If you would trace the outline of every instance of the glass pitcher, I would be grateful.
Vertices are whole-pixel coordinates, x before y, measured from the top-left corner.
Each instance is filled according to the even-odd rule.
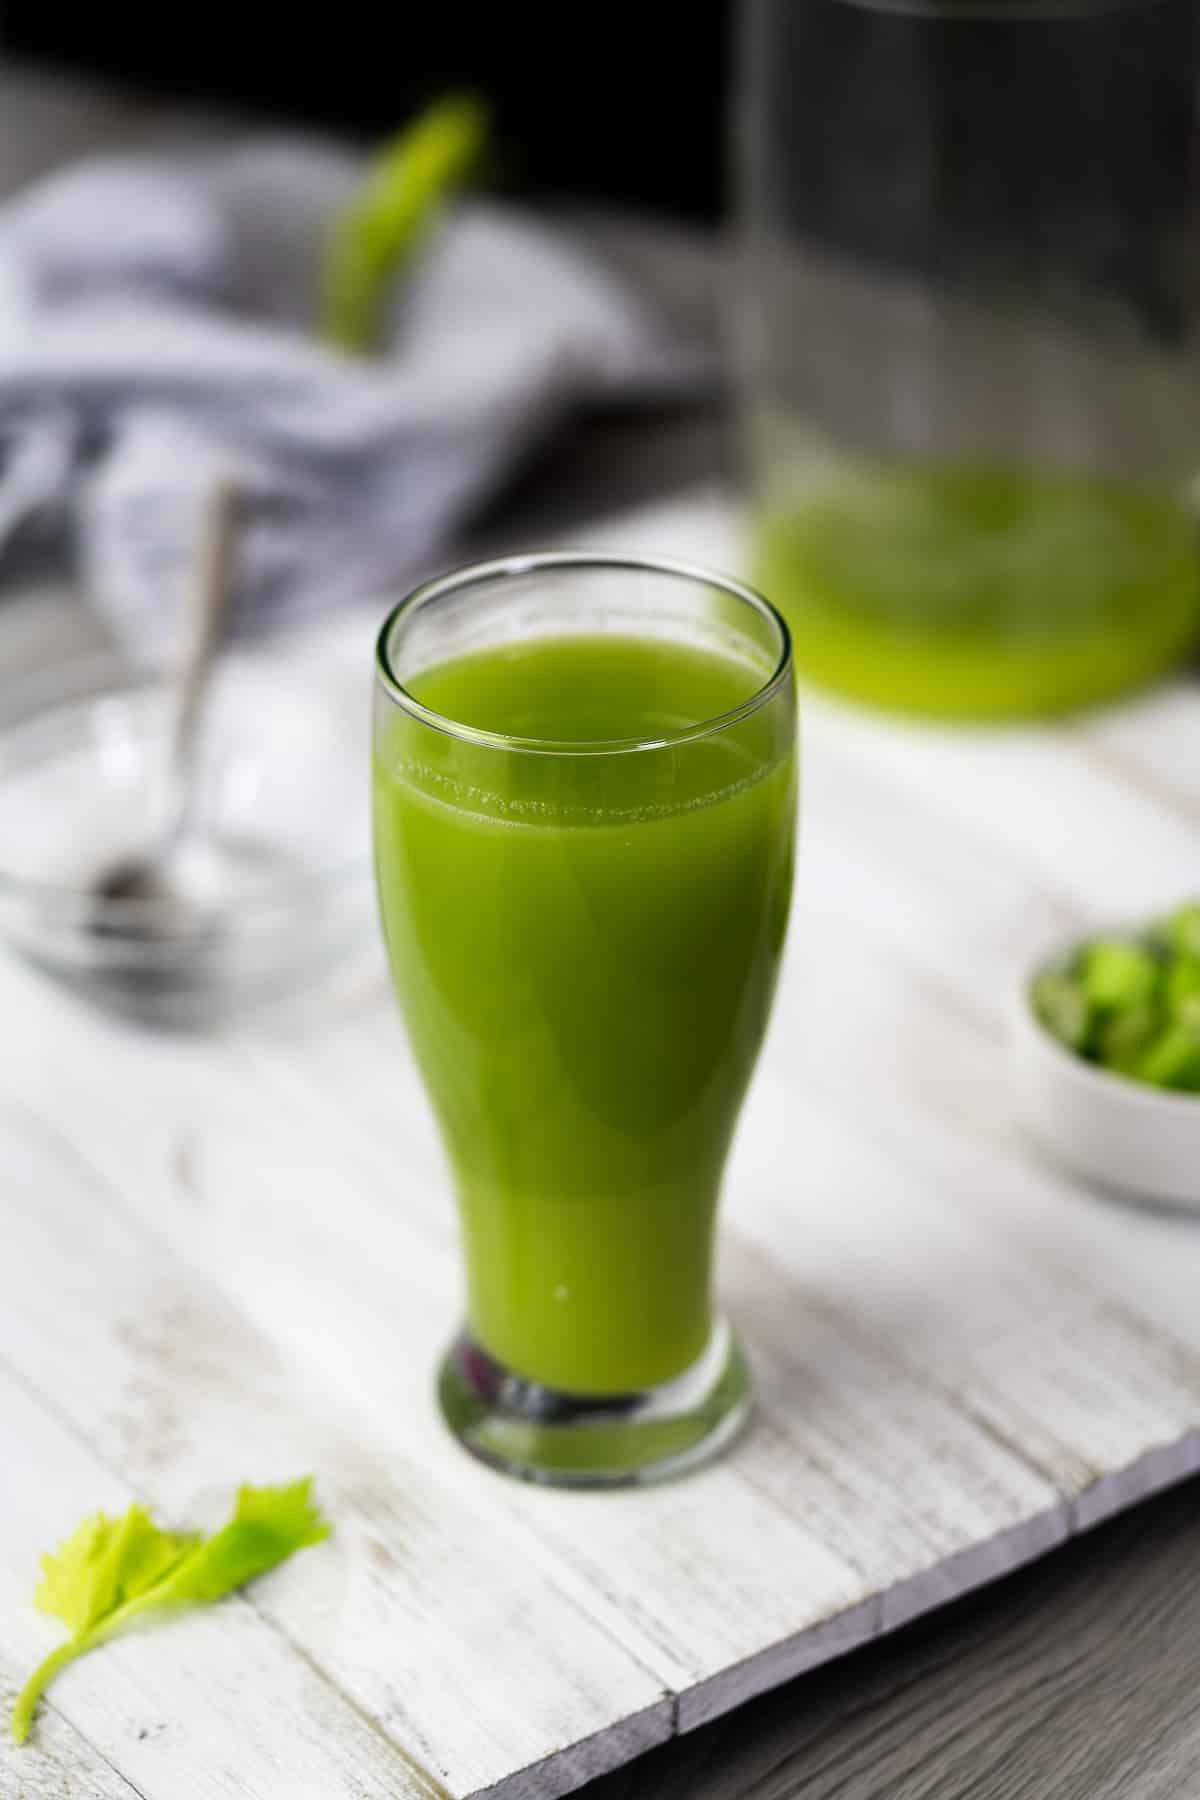
[[[1185,655],[1200,633],[1200,570],[1193,503],[1200,458],[1200,160],[1197,125],[1200,13],[1194,0],[745,0],[737,134],[742,219],[737,341],[754,486],[754,577],[792,623],[799,670],[852,697],[908,711],[962,718],[1048,713],[1101,699],[1148,678]]]

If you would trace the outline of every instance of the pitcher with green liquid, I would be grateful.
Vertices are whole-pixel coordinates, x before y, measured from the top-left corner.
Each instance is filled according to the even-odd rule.
[[[795,823],[795,712],[788,632],[772,608],[740,584],[675,565],[560,554],[480,566],[423,587],[394,611],[380,635],[374,750],[374,811],[378,888],[389,959],[413,1049],[444,1138],[456,1194],[466,1270],[467,1322],[443,1363],[438,1392],[451,1429],[483,1460],[533,1480],[609,1486],[684,1470],[725,1446],[747,1413],[748,1383],[740,1349],[712,1306],[713,1236],[725,1158],[767,1023],[788,917]]]
[[[1189,654],[1200,636],[1200,575],[1195,504],[1200,458],[1200,136],[1197,131],[1200,13],[1193,0],[747,0],[736,132],[743,206],[738,331],[754,491],[753,577],[790,619],[800,672],[854,698],[900,710],[968,719],[1047,714],[1101,700],[1150,679]]]

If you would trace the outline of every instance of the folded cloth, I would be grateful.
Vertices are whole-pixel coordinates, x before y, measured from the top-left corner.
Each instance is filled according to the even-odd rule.
[[[324,346],[313,331],[327,222],[361,179],[361,162],[345,151],[286,139],[237,148],[103,159],[51,179],[0,213],[0,545],[33,508],[70,501],[92,596],[133,650],[152,658],[171,649],[180,590],[204,499],[216,471],[232,473],[248,495],[234,591],[236,628],[249,633],[305,618],[345,597],[382,592],[431,564],[453,533],[553,423],[584,402],[680,395],[711,378],[711,346],[671,323],[572,232],[501,205],[465,204],[448,217],[395,287],[379,356],[356,359]]]

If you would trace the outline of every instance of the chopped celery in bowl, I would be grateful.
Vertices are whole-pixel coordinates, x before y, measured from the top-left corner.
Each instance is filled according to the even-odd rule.
[[[1200,901],[1191,901],[1137,933],[1100,935],[1084,941],[1059,961],[1034,975],[1029,998],[1036,1018],[1057,1041],[1074,1054],[1113,1073],[1161,1089],[1200,1096]]]
[[[1018,1111],[1034,1140],[1057,1162],[1096,1187],[1200,1212],[1200,902],[1192,901],[1149,925],[1093,935],[1041,961],[1019,984],[1011,1011],[1009,1041],[1011,1074]]]

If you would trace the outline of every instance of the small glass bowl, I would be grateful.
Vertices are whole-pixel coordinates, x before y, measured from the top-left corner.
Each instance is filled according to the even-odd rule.
[[[56,669],[10,693],[0,708],[0,938],[29,960],[107,1006],[154,1022],[191,1025],[292,993],[374,938],[366,751],[367,694],[361,683],[249,653],[230,657],[216,674],[199,749],[193,832],[188,835],[199,902],[181,913],[166,903],[99,898],[93,884],[112,865],[153,845],[155,813],[170,742],[173,696],[160,679],[106,656]],[[205,899],[205,858],[221,871]]]

